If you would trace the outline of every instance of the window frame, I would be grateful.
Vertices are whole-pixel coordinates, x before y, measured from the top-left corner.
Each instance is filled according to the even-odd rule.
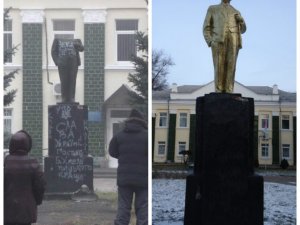
[[[133,18],[128,18],[124,19],[119,18],[115,19],[115,41],[116,51],[115,60],[117,63],[122,65],[123,64],[127,65],[129,64],[131,65],[132,63],[130,59],[128,60],[118,60],[119,56],[118,36],[123,34],[136,35],[139,29],[138,30],[139,24],[139,19]],[[117,21],[125,21],[128,20],[136,20],[137,22],[137,30],[117,30]],[[138,53],[137,45],[135,45],[135,55],[139,54]]]
[[[185,141],[178,141],[178,155],[181,155],[179,154],[180,152],[181,151],[186,151],[187,149],[187,142]],[[184,149],[181,149],[182,146],[184,146]]]
[[[56,35],[73,35],[73,39],[75,38],[76,22],[76,20],[74,19],[66,19],[58,18],[54,18],[52,19],[52,23],[53,41],[56,37]],[[72,30],[64,30],[66,31],[60,30],[55,30],[54,27],[54,23],[58,21],[74,21],[74,30],[70,31]],[[52,63],[53,65],[55,64],[52,58],[53,57],[49,57],[52,59]]]
[[[165,156],[166,154],[166,142],[164,141],[160,141],[156,142],[158,143],[157,147],[158,145],[157,150],[157,155],[160,156]],[[163,146],[163,149],[164,153],[162,153],[164,154],[160,153],[160,147]]]
[[[261,114],[260,117],[260,128],[264,130],[269,130],[270,128],[270,115],[268,114]],[[265,127],[262,125],[266,124],[262,121],[266,120],[267,122],[267,127]],[[267,118],[264,118],[265,117]]]
[[[269,158],[270,158],[270,153],[269,155],[270,149],[269,143],[261,143],[261,147],[260,145],[261,149],[261,157],[266,159]],[[265,152],[265,156],[264,154]],[[266,154],[267,152],[267,156]]]
[[[167,128],[168,126],[168,113],[166,112],[159,112],[159,114],[158,127],[163,128]],[[164,117],[165,125],[161,125],[162,123],[161,122]],[[162,116],[162,114],[165,114],[165,116]]]
[[[179,115],[179,128],[188,128],[188,113],[184,112],[180,112]],[[185,126],[182,126],[182,119],[185,119]],[[185,117],[182,117],[182,114],[185,114]]]
[[[291,153],[290,155],[291,151],[291,145],[289,144],[282,144],[281,148],[282,146],[282,159],[290,159],[291,157]],[[284,149],[288,149],[288,157],[284,156]]]
[[[281,129],[284,130],[290,130],[291,125],[290,120],[291,122],[290,115],[285,114],[281,116]],[[283,121],[285,121],[283,120],[288,121],[288,128],[284,128],[283,125],[284,124]],[[285,118],[283,117],[288,117],[288,119],[283,119]]]
[[[73,35],[73,39],[75,38],[76,24],[76,20],[74,19],[52,19],[52,25],[53,35],[53,39],[55,39],[55,35]],[[74,21],[74,30],[55,30],[54,27],[54,22],[58,22],[56,21],[61,21],[59,22],[66,21]]]
[[[6,35],[10,35],[11,37],[11,44],[10,48],[13,48],[13,20],[10,18],[9,18],[6,20],[11,22],[11,27],[10,25],[11,30],[6,30],[5,27],[6,27],[4,24],[3,31],[3,49],[5,52],[5,48],[6,46],[4,44],[5,37]],[[8,61],[5,62],[5,64],[11,64],[13,63],[13,59],[12,55],[11,55]],[[7,47],[6,49],[8,49]]]
[[[13,125],[12,127],[13,121],[13,108],[4,108],[3,111],[3,133],[7,132],[6,131],[6,125],[5,121],[10,121],[10,132],[8,133],[12,134],[12,129]],[[6,115],[5,111],[8,110],[10,111],[10,115]]]

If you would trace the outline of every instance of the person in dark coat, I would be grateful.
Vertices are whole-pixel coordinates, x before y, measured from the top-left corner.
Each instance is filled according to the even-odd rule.
[[[137,225],[148,225],[148,135],[147,124],[139,110],[133,109],[129,117],[125,122],[125,125],[123,130],[115,135],[112,139],[109,146],[109,154],[113,157],[118,159],[117,179],[118,191],[118,210],[114,225],[129,225],[132,202],[133,200],[133,195],[135,195],[135,204],[134,204],[137,221]]]
[[[37,221],[37,205],[41,205],[46,185],[41,167],[36,159],[28,155],[32,146],[32,140],[29,134],[25,131],[21,130],[14,134],[11,138],[9,146],[9,154],[4,161],[4,225],[28,225]]]

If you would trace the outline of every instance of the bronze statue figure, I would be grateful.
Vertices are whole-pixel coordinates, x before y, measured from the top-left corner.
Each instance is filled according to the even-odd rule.
[[[211,47],[213,59],[215,75],[215,88],[216,92],[229,93],[233,92],[235,76],[236,64],[238,53],[240,48],[242,48],[242,43],[241,34],[246,31],[246,25],[244,20],[239,11],[230,5],[230,0],[222,0],[221,4],[213,5],[208,8],[206,17],[204,23],[203,27],[203,31],[204,37],[209,47]]]
[[[75,102],[75,97],[76,79],[77,77],[78,67],[81,63],[80,60],[79,51],[82,52],[84,48],[80,39],[54,39],[52,46],[52,57],[56,66],[58,66],[59,75],[61,83],[61,88],[62,102],[66,103]]]

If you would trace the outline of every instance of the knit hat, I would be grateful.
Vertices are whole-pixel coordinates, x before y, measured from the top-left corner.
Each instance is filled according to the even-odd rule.
[[[144,118],[141,112],[136,109],[132,109],[130,114],[129,117],[130,118],[137,118],[143,120],[144,120]]]

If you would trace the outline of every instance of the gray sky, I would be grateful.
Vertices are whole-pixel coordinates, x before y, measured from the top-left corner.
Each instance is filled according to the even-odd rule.
[[[236,70],[236,80],[245,85],[272,86],[276,83],[281,90],[296,92],[296,0],[277,1],[271,0],[232,0],[231,3],[236,9],[240,11],[245,20],[247,27],[247,31],[243,35],[243,48],[240,50]],[[169,84],[176,83],[179,85],[188,84],[204,84],[213,80],[213,67],[211,49],[207,46],[202,33],[202,28],[207,9],[210,5],[219,4],[222,0],[152,0],[152,44],[154,49],[162,49],[167,54],[171,56],[176,64],[172,67],[168,76]]]

